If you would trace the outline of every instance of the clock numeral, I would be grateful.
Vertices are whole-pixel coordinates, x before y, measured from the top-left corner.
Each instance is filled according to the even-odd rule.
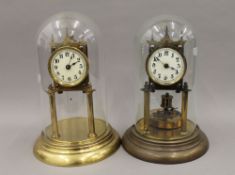
[[[169,78],[166,76],[164,76],[164,80],[167,80]]]
[[[58,69],[58,65],[57,67],[55,64],[54,69]]]
[[[157,65],[154,63],[153,62],[152,67],[155,67]]]
[[[83,66],[84,65],[80,64],[80,68],[83,68]]]
[[[172,53],[171,57],[173,58],[174,57],[174,53]]]
[[[174,79],[174,74],[171,74],[171,78]]]
[[[180,71],[176,70],[176,74],[179,74],[179,72]]]
[[[67,57],[69,57],[69,52],[66,52],[65,55]]]
[[[161,74],[159,72],[158,76],[159,80],[161,78]]]
[[[176,62],[179,62],[179,57],[176,57]]]
[[[63,54],[61,54],[58,56],[62,59],[63,58]]]
[[[180,68],[182,66],[179,64],[177,64],[178,68]]]
[[[154,69],[153,74],[156,74],[156,69]]]
[[[66,78],[69,80],[67,81],[71,81],[72,80],[71,77]]]
[[[71,58],[74,58],[75,56],[74,52],[71,56]]]
[[[80,58],[77,58],[77,61],[80,62]]]
[[[159,58],[155,56],[154,59],[155,62],[159,61]]]
[[[164,54],[166,56],[168,56],[169,52],[170,51],[165,51]]]
[[[163,54],[159,52],[158,58],[159,57],[163,56],[161,55]]]
[[[74,74],[74,79],[78,79],[76,74],[75,76]]]
[[[81,71],[80,69],[78,73],[81,75]]]
[[[57,72],[57,75],[60,75],[60,72]]]
[[[59,63],[59,59],[55,59],[55,63]]]
[[[62,77],[62,80],[64,80],[64,75],[60,76]]]

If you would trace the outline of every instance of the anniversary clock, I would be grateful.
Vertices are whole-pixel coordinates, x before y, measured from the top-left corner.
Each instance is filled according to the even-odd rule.
[[[43,89],[46,93],[42,93],[42,114],[45,118],[47,127],[43,130],[41,135],[37,140],[34,147],[34,154],[40,160],[48,164],[59,166],[74,166],[92,163],[103,159],[112,154],[120,146],[120,140],[118,135],[114,129],[105,121],[105,92],[102,91],[105,89],[105,82],[100,70],[99,66],[103,64],[102,59],[98,59],[97,38],[96,28],[92,22],[84,16],[73,13],[63,13],[55,16],[48,20],[41,30],[38,39],[38,50],[41,82]],[[49,101],[44,100],[49,98]]]
[[[126,132],[123,138],[123,145],[127,152],[140,159],[151,162],[171,164],[172,163],[180,163],[193,160],[203,155],[208,150],[208,140],[205,134],[199,128],[195,121],[194,98],[193,88],[194,72],[194,67],[197,51],[194,33],[189,25],[182,20],[173,17],[154,19],[147,25],[143,29],[139,37],[140,48],[141,52],[141,70],[139,70],[140,82],[142,86],[136,96],[140,96],[139,100],[137,119],[136,124],[129,128]]]

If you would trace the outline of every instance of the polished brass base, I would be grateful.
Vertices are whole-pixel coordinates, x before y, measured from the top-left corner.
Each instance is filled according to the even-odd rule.
[[[36,158],[47,164],[66,167],[71,166],[76,166],[88,164],[96,162],[106,158],[113,153],[119,148],[120,144],[120,139],[117,133],[111,126],[106,124],[103,120],[95,119],[96,137],[90,138],[88,137],[87,118],[78,117],[74,118],[71,118],[59,121],[58,125],[60,136],[57,138],[51,138],[51,126],[48,126],[45,130],[37,140],[34,147],[34,154]]]
[[[200,157],[207,151],[209,144],[208,140],[205,134],[200,130],[198,126],[193,126],[193,122],[189,121],[188,120],[189,132],[183,132],[179,133],[179,131],[173,132],[169,130],[160,130],[153,132],[153,134],[148,131],[142,131],[144,132],[139,131],[138,126],[143,121],[137,122],[137,127],[135,126],[130,127],[126,132],[123,137],[123,145],[126,151],[132,155],[142,160],[150,162],[168,164],[173,164],[186,162],[191,161]]]

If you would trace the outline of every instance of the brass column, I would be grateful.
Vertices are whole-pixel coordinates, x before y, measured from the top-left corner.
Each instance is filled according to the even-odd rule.
[[[93,101],[93,95],[92,95],[94,90],[93,90],[91,86],[89,86],[85,92],[87,96],[87,104],[88,120],[88,128],[89,130],[88,137],[92,138],[96,137],[95,128],[94,116]]]
[[[187,131],[187,117],[188,101],[188,90],[184,90],[183,92],[182,90],[182,104],[181,108],[182,122],[182,131],[185,132]]]
[[[144,130],[147,131],[149,126],[150,109],[150,92],[147,90],[145,90],[144,93]]]
[[[55,94],[56,90],[50,85],[47,92],[49,96],[50,108],[51,118],[52,134],[52,138],[58,138],[59,136],[58,124],[57,120],[56,105],[55,98]]]

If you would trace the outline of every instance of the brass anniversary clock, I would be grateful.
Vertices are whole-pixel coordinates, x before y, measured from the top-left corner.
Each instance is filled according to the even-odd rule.
[[[49,103],[43,99],[42,102],[45,106],[42,110],[42,115],[51,120],[46,122],[51,124],[44,129],[40,137],[38,138],[34,147],[34,154],[40,160],[48,164],[59,166],[74,166],[92,163],[103,159],[112,154],[120,146],[120,140],[118,134],[104,119],[105,114],[104,109],[104,91],[102,94],[102,89],[105,89],[105,84],[100,78],[100,73],[99,66],[102,60],[98,60],[98,56],[96,42],[96,33],[92,23],[88,18],[72,13],[62,13],[51,18],[42,29],[38,38],[38,49],[41,81],[44,91],[46,91],[49,97]],[[97,87],[96,91],[93,87]]]
[[[138,100],[144,102],[139,104],[140,108],[136,124],[127,130],[123,138],[123,145],[127,152],[136,157],[143,160],[152,162],[169,164],[174,163],[180,163],[193,160],[204,154],[208,148],[208,141],[206,136],[199,128],[194,121],[195,112],[193,110],[193,101],[194,101],[192,88],[193,84],[194,66],[197,51],[194,34],[189,25],[181,20],[172,17],[166,18],[162,17],[161,19],[154,19],[150,25],[145,27],[140,37],[141,49],[141,68],[140,72],[141,82],[145,82],[140,92],[143,94],[143,98]],[[136,95],[142,97],[141,93]]]

